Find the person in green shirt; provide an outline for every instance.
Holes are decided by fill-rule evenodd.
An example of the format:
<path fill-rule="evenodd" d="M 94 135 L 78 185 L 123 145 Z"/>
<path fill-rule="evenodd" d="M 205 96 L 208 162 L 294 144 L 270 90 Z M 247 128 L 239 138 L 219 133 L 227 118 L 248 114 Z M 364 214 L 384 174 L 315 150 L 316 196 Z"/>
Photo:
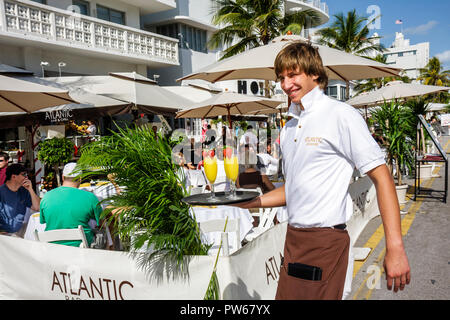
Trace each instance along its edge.
<path fill-rule="evenodd" d="M 98 198 L 92 193 L 87 191 L 78 189 L 80 183 L 80 179 L 76 179 L 76 174 L 73 173 L 77 164 L 73 162 L 65 165 L 63 172 L 63 182 L 62 186 L 54 189 L 46 193 L 40 203 L 40 223 L 46 223 L 46 227 L 45 231 L 60 229 L 75 229 L 80 225 L 83 227 L 89 247 L 92 242 L 94 235 L 88 223 L 91 219 L 95 219 L 98 226 L 100 223 L 100 215 L 102 211 Z M 79 247 L 81 241 L 55 241 L 54 243 Z"/>

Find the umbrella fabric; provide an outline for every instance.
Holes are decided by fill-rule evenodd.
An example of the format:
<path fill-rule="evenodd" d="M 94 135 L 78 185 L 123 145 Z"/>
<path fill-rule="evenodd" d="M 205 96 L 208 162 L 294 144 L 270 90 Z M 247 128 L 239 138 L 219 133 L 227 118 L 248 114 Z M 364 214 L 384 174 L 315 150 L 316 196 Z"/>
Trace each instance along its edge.
<path fill-rule="evenodd" d="M 254 48 L 229 58 L 217 62 L 179 79 L 176 81 L 195 79 L 202 79 L 212 82 L 241 79 L 262 79 L 276 81 L 276 76 L 274 70 L 274 62 L 277 55 L 284 46 L 288 45 L 291 41 L 306 40 L 300 36 L 286 35 L 277 38 L 267 45 Z M 388 65 L 369 59 L 361 57 L 322 45 L 312 44 L 317 47 L 330 80 L 342 80 L 346 81 L 391 76 L 397 76 L 401 69 L 389 67 Z"/>
<path fill-rule="evenodd" d="M 405 83 L 401 81 L 393 81 L 388 83 L 383 87 L 377 90 L 363 93 L 345 102 L 355 107 L 362 107 L 379 104 L 386 100 L 387 101 L 395 99 L 405 98 L 424 95 L 427 94 L 442 91 L 449 91 L 450 87 L 435 86 L 418 84 L 419 83 Z"/>
<path fill-rule="evenodd" d="M 122 101 L 103 96 L 90 93 L 80 88 L 66 88 L 53 82 L 40 78 L 29 77 L 21 79 L 26 81 L 59 88 L 59 89 L 68 90 L 71 97 L 80 103 L 74 104 L 65 104 L 53 107 L 46 108 L 38 110 L 32 113 L 18 112 L 0 112 L 0 127 L 5 128 L 13 128 L 21 126 L 27 126 L 38 123 L 41 125 L 53 124 L 70 120 L 80 119 L 95 118 L 111 115 L 115 115 L 125 113 L 132 109 L 130 104 Z"/>
<path fill-rule="evenodd" d="M 45 108 L 70 103 L 77 103 L 69 95 L 67 90 L 59 89 L 5 76 L 0 75 L 0 112 L 23 112 L 30 113 Z"/>
<path fill-rule="evenodd" d="M 285 101 L 258 97 L 231 92 L 223 92 L 213 96 L 209 99 L 203 101 L 193 105 L 188 109 L 177 112 L 176 118 L 212 118 L 221 115 L 240 115 L 251 114 L 260 110 L 272 109 L 275 113 L 277 111 L 276 107 Z"/>
<path fill-rule="evenodd" d="M 5 75 L 33 75 L 33 72 L 26 70 L 18 68 L 4 64 L 0 64 L 0 74 Z"/>
<path fill-rule="evenodd" d="M 192 105 L 192 101 L 178 95 L 155 84 L 153 80 L 146 78 L 135 73 L 111 73 L 107 76 L 87 76 L 51 78 L 51 80 L 63 85 L 73 87 L 78 87 L 92 93 L 102 95 L 132 104 L 143 112 L 166 115 L 172 115 L 177 111 L 187 106 Z"/>

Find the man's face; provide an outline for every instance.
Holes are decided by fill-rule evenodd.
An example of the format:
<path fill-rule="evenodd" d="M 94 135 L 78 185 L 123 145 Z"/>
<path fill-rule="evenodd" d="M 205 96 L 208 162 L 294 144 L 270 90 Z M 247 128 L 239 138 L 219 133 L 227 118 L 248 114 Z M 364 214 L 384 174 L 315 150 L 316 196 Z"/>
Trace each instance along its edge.
<path fill-rule="evenodd" d="M 317 80 L 318 76 L 307 76 L 304 72 L 300 72 L 296 70 L 284 70 L 279 77 L 281 83 L 281 87 L 291 100 L 291 102 L 300 103 L 302 98 L 309 92 L 317 86 L 317 82 L 314 80 Z"/>
<path fill-rule="evenodd" d="M 0 157 L 0 169 L 2 169 L 7 166 L 8 162 L 7 161 L 4 157 Z"/>

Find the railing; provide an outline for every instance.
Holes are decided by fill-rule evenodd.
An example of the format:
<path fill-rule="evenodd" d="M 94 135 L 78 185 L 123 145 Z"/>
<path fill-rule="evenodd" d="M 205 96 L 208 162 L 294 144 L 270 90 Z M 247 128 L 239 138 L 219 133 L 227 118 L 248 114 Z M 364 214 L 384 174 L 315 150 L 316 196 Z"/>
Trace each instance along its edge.
<path fill-rule="evenodd" d="M 324 12 L 328 15 L 329 14 L 329 10 L 327 5 L 325 4 L 327 3 L 323 3 L 319 0 L 304 0 L 304 2 L 314 7 L 315 7 Z"/>
<path fill-rule="evenodd" d="M 94 48 L 121 53 L 148 59 L 162 59 L 174 64 L 178 63 L 178 40 L 162 36 L 141 30 L 82 15 L 40 4 L 32 5 L 25 2 L 10 0 L 0 0 L 0 19 L 3 31 L 29 34 L 47 39 L 70 44 L 76 44 L 87 49 Z"/>

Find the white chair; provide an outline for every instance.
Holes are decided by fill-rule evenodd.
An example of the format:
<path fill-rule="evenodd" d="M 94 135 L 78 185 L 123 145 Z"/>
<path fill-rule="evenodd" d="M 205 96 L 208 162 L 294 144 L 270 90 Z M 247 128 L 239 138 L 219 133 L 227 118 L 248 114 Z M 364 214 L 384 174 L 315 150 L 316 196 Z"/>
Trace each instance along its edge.
<path fill-rule="evenodd" d="M 80 225 L 75 229 L 61 229 L 45 231 L 40 232 L 35 229 L 35 240 L 42 242 L 65 241 L 70 241 L 81 240 L 80 248 L 87 248 L 89 247 L 83 227 Z"/>
<path fill-rule="evenodd" d="M 251 241 L 264 232 L 274 225 L 273 221 L 278 209 L 278 207 L 273 207 L 275 208 L 268 208 L 264 209 L 262 216 L 261 216 L 259 225 L 251 230 L 245 237 L 244 239 L 247 241 Z"/>
<path fill-rule="evenodd" d="M 224 256 L 228 256 L 230 254 L 230 250 L 228 238 L 228 232 L 235 232 L 235 243 L 233 252 L 241 248 L 240 233 L 240 219 L 238 218 L 226 221 L 225 219 L 218 219 L 199 222 L 198 223 L 199 228 L 202 233 L 217 232 L 221 232 L 221 238 L 223 254 Z M 214 245 L 210 248 L 218 249 L 220 245 Z M 226 224 L 226 230 L 225 227 L 225 222 Z"/>

